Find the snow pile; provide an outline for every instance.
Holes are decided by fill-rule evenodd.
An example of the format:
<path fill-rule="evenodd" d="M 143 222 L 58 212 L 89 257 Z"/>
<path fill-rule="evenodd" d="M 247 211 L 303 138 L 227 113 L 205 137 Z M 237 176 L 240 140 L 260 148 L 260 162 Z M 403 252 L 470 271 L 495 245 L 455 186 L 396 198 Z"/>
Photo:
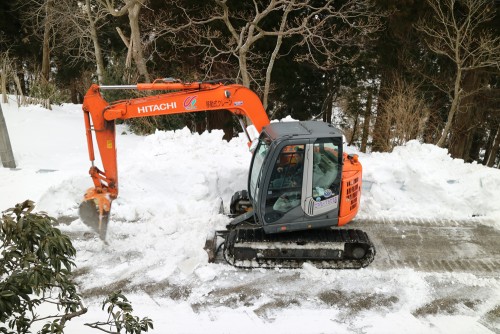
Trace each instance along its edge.
<path fill-rule="evenodd" d="M 234 191 L 246 189 L 248 169 L 251 157 L 243 134 L 229 142 L 223 141 L 221 130 L 200 135 L 190 133 L 187 128 L 176 131 L 158 131 L 153 135 L 142 137 L 130 134 L 124 126 L 118 126 L 117 133 L 118 160 L 120 180 L 120 195 L 113 205 L 114 219 L 120 221 L 161 221 L 166 217 L 175 217 L 178 213 L 183 219 L 202 214 L 210 215 L 218 197 L 222 197 L 226 205 Z M 444 148 L 412 141 L 403 146 L 395 148 L 393 153 L 363 154 L 348 146 L 347 151 L 358 153 L 363 167 L 363 188 L 360 216 L 403 216 L 469 218 L 473 216 L 500 217 L 500 170 L 452 159 Z M 0 169 L 2 195 L 0 199 L 0 208 L 6 208 L 27 198 L 35 200 L 40 208 L 58 216 L 75 215 L 77 206 L 85 190 L 92 185 L 88 173 L 89 165 L 81 106 L 69 104 L 54 107 L 52 112 L 36 106 L 18 108 L 13 104 L 3 104 L 4 115 L 8 125 L 18 170 Z M 176 230 L 178 222 L 170 230 Z"/>
<path fill-rule="evenodd" d="M 76 245 L 86 249 L 79 257 L 79 267 L 91 266 L 97 260 L 102 266 L 93 271 L 84 281 L 85 289 L 110 284 L 118 280 L 126 280 L 133 285 L 163 281 L 175 272 L 189 277 L 199 265 L 207 263 L 207 256 L 203 248 L 207 235 L 217 228 L 222 228 L 229 220 L 219 213 L 221 196 L 227 204 L 235 189 L 244 189 L 246 184 L 246 171 L 251 156 L 240 148 L 246 146 L 246 140 L 242 137 L 228 143 L 222 141 L 223 131 L 200 134 L 191 134 L 187 129 L 177 131 L 157 132 L 151 136 L 134 138 L 136 145 L 127 145 L 128 136 L 122 136 L 116 145 L 124 151 L 119 157 L 120 175 L 120 197 L 113 203 L 111 221 L 108 230 L 109 245 L 105 246 L 98 240 L 77 240 Z M 200 277 L 210 277 L 211 273 L 199 272 Z M 67 230 L 73 230 L 76 225 L 72 224 Z"/>
<path fill-rule="evenodd" d="M 417 141 L 410 141 L 404 146 L 396 147 L 392 153 L 374 153 L 367 155 L 361 154 L 360 160 L 363 165 L 363 176 L 364 186 L 360 214 L 361 216 L 374 214 L 393 217 L 402 216 L 426 217 L 430 218 L 439 217 L 461 219 L 465 219 L 477 216 L 496 218 L 500 217 L 500 170 L 489 168 L 476 164 L 466 164 L 463 160 L 451 158 L 446 150 L 433 145 L 422 144 Z"/>

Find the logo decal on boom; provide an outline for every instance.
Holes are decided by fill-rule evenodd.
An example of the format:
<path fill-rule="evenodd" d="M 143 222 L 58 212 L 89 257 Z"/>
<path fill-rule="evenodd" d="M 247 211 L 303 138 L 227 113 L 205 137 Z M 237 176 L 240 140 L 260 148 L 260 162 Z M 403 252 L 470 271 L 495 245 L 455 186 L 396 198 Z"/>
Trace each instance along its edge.
<path fill-rule="evenodd" d="M 185 109 L 188 110 L 198 109 L 197 108 L 196 104 L 197 100 L 196 101 L 197 96 L 190 96 L 185 99 L 183 104 Z"/>
<path fill-rule="evenodd" d="M 144 113 L 148 113 L 155 112 L 163 110 L 175 109 L 177 108 L 176 103 L 177 102 L 173 102 L 169 103 L 163 103 L 154 105 L 150 105 L 139 107 L 138 106 L 137 111 L 139 114 Z"/>

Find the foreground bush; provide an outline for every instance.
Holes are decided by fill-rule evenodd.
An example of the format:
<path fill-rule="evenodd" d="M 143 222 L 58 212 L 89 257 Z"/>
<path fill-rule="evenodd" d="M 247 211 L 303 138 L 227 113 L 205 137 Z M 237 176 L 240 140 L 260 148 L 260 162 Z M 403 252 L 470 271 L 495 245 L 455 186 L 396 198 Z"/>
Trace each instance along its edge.
<path fill-rule="evenodd" d="M 3 212 L 0 223 L 0 333 L 31 333 L 32 324 L 41 321 L 48 321 L 38 333 L 63 333 L 66 322 L 87 312 L 76 284 L 72 279 L 72 270 L 77 267 L 73 261 L 76 251 L 69 238 L 54 227 L 55 219 L 43 213 L 34 213 L 34 203 L 28 200 Z M 128 300 L 119 291 L 109 295 L 103 304 L 103 309 L 107 305 L 108 321 L 86 325 L 110 333 L 128 333 L 139 334 L 154 326 L 149 318 L 140 319 L 132 315 L 132 307 Z M 53 305 L 51 314 L 41 316 L 37 310 L 40 305 Z M 106 326 L 116 331 L 105 330 Z"/>

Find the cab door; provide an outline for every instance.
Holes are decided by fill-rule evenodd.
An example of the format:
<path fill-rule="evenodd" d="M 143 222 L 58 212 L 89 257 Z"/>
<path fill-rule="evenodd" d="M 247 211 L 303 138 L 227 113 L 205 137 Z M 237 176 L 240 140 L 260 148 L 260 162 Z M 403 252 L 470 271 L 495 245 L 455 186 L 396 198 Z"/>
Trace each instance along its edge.
<path fill-rule="evenodd" d="M 306 152 L 308 159 L 310 163 L 307 167 L 305 181 L 303 185 L 303 195 L 302 208 L 305 214 L 309 217 L 320 217 L 330 219 L 337 219 L 339 207 L 341 178 L 342 172 L 342 142 L 341 138 L 322 138 L 317 140 L 312 144 L 308 145 Z"/>
<path fill-rule="evenodd" d="M 262 194 L 263 201 L 261 207 L 263 214 L 264 226 L 279 224 L 295 223 L 303 220 L 303 213 L 301 205 L 303 199 L 302 192 L 304 180 L 304 171 L 307 164 L 305 161 L 307 158 L 305 154 L 307 143 L 291 143 L 289 142 L 278 148 L 279 153 L 274 156 L 272 162 L 267 172 L 265 193 Z"/>

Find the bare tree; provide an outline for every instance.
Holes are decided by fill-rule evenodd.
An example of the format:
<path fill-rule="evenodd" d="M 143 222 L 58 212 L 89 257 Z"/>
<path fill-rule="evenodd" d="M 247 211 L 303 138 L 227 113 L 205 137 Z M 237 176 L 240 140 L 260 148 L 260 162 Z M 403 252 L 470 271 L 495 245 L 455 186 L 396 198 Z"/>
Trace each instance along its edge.
<path fill-rule="evenodd" d="M 109 13 L 98 0 L 84 0 L 80 1 L 68 0 L 32 0 L 22 1 L 18 0 L 18 7 L 22 12 L 25 25 L 33 31 L 33 35 L 42 41 L 42 53 L 41 76 L 45 81 L 49 82 L 50 72 L 51 53 L 58 49 L 75 61 L 83 60 L 95 62 L 97 67 L 98 82 L 102 82 L 104 71 L 104 62 L 101 47 L 99 43 L 97 31 L 107 22 L 103 20 Z"/>
<path fill-rule="evenodd" d="M 15 61 L 9 57 L 9 49 L 7 51 L 0 53 L 0 88 L 2 95 L 2 103 L 8 103 L 7 92 L 7 87 L 10 79 L 14 82 L 16 90 L 17 98 L 18 105 L 26 105 L 26 100 L 21 85 L 19 78 L 14 70 L 15 66 Z M 0 43 L 1 46 L 1 40 Z"/>
<path fill-rule="evenodd" d="M 58 22 L 59 42 L 58 44 L 60 48 L 64 48 L 64 53 L 76 62 L 82 60 L 91 62 L 95 62 L 98 82 L 102 84 L 105 70 L 103 51 L 99 39 L 98 30 L 108 23 L 104 20 L 109 14 L 108 10 L 99 2 L 95 0 L 83 0 L 83 2 L 71 0 L 59 0 L 54 5 L 53 9 L 56 13 L 61 18 Z"/>
<path fill-rule="evenodd" d="M 176 36 L 189 29 L 188 37 L 190 37 L 189 46 L 202 47 L 205 58 L 205 69 L 210 70 L 216 62 L 228 63 L 231 58 L 237 59 L 239 76 L 243 85 L 249 87 L 255 84 L 263 93 L 263 104 L 267 109 L 273 67 L 276 59 L 282 54 L 282 43 L 285 38 L 296 37 L 298 41 L 297 46 L 304 46 L 311 53 L 320 52 L 327 61 L 313 57 L 297 57 L 297 61 L 308 59 L 319 65 L 333 62 L 336 53 L 332 51 L 331 43 L 346 42 L 356 34 L 367 36 L 381 27 L 375 10 L 365 1 L 349 0 L 338 6 L 331 0 L 318 3 L 310 0 L 273 0 L 266 2 L 254 1 L 234 8 L 229 6 L 227 0 L 213 0 L 207 5 L 189 9 L 181 0 L 175 1 L 176 13 L 168 12 L 155 22 L 156 36 Z M 271 38 L 275 39 L 273 51 L 266 55 L 256 51 L 256 44 L 264 38 Z M 184 17 L 185 23 L 181 25 L 175 24 L 179 21 L 178 12 Z M 346 28 L 341 30 L 333 21 L 344 24 Z M 213 27 L 222 27 L 224 32 Z"/>
<path fill-rule="evenodd" d="M 395 78 L 385 95 L 387 97 L 381 102 L 386 112 L 383 114 L 384 122 L 390 126 L 390 139 L 387 144 L 390 145 L 383 150 L 390 151 L 396 146 L 402 145 L 413 139 L 423 138 L 423 134 L 429 114 L 429 108 L 424 98 L 420 95 L 418 86 L 407 82 L 400 78 Z"/>
<path fill-rule="evenodd" d="M 418 22 L 416 28 L 426 36 L 426 43 L 430 50 L 436 54 L 447 58 L 454 66 L 454 75 L 449 81 L 439 82 L 434 76 L 428 76 L 433 80 L 437 87 L 449 94 L 451 102 L 444 129 L 437 143 L 439 147 L 444 147 L 455 115 L 464 97 L 474 93 L 485 87 L 479 87 L 471 91 L 465 91 L 463 87 L 465 74 L 471 71 L 493 67 L 500 68 L 500 36 L 484 28 L 484 24 L 493 19 L 495 13 L 493 0 L 427 0 L 432 10 L 431 16 Z"/>
<path fill-rule="evenodd" d="M 141 31 L 139 23 L 139 16 L 141 9 L 145 4 L 147 0 L 124 0 L 120 1 L 120 5 L 116 5 L 114 0 L 97 0 L 104 6 L 105 6 L 110 14 L 116 17 L 124 16 L 126 14 L 128 15 L 130 28 L 130 36 L 128 40 L 119 29 L 118 31 L 129 51 L 129 53 L 133 59 L 139 73 L 139 74 L 143 76 L 146 82 L 150 82 L 151 80 L 143 53 L 141 38 Z"/>
<path fill-rule="evenodd" d="M 105 70 L 103 57 L 99 41 L 97 32 L 99 25 L 99 23 L 106 15 L 97 4 L 93 6 L 91 4 L 91 0 L 85 0 L 85 7 L 84 11 L 86 15 L 89 25 L 87 30 L 90 34 L 90 35 L 94 49 L 94 54 L 96 62 L 98 79 L 99 83 L 102 83 Z"/>
<path fill-rule="evenodd" d="M 22 14 L 22 18 L 26 27 L 29 27 L 33 35 L 42 42 L 41 78 L 46 82 L 48 82 L 50 78 L 50 57 L 54 44 L 55 37 L 54 34 L 55 33 L 54 26 L 59 18 L 53 13 L 54 0 L 30 0 L 22 1 L 18 0 L 16 3 L 18 8 Z"/>

